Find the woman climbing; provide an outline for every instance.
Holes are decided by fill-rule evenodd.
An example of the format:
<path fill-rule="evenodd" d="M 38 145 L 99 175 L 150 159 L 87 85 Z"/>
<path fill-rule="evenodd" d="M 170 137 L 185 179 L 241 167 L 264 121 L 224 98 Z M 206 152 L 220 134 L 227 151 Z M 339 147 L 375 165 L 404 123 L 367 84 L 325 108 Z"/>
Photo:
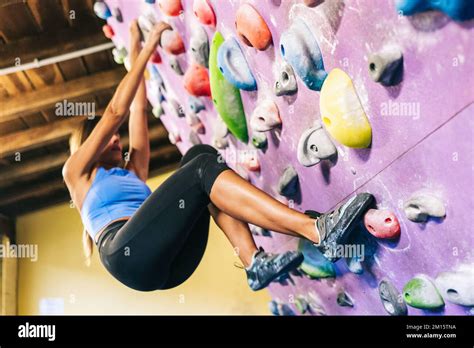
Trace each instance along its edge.
<path fill-rule="evenodd" d="M 208 145 L 195 145 L 182 158 L 179 168 L 153 194 L 146 184 L 150 152 L 147 125 L 145 84 L 142 78 L 147 62 L 159 43 L 162 32 L 170 27 L 161 21 L 153 29 L 142 48 L 138 26 L 135 20 L 131 27 L 131 69 L 121 82 L 100 120 L 87 120 L 71 139 L 71 155 L 63 167 L 63 176 L 72 199 L 79 211 L 84 225 L 86 254 L 90 258 L 93 240 L 96 243 L 102 263 L 113 276 L 128 287 L 142 291 L 173 288 L 188 279 L 197 267 L 205 250 L 211 216 L 226 235 L 244 265 L 250 287 L 255 291 L 264 288 L 272 281 L 298 266 L 303 260 L 303 254 L 293 251 L 277 254 L 268 253 L 256 246 L 248 227 L 249 223 L 274 231 L 310 240 L 326 255 L 342 242 L 371 202 L 373 197 L 368 194 L 359 194 L 325 215 L 309 211 L 303 214 L 286 206 L 244 180 L 226 165 L 215 149 Z M 129 109 L 129 158 L 124 164 L 118 130 L 127 118 Z"/>

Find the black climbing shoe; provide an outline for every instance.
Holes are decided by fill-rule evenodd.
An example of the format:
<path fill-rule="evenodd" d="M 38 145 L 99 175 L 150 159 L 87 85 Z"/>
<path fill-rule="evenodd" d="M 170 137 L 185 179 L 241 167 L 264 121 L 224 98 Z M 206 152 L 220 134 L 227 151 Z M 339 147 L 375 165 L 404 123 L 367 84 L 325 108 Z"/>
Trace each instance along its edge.
<path fill-rule="evenodd" d="M 359 222 L 362 216 L 373 202 L 374 198 L 370 193 L 361 193 L 356 195 L 348 200 L 337 205 L 334 210 L 327 213 L 321 214 L 317 212 L 308 210 L 304 213 L 317 220 L 315 223 L 320 234 L 321 239 L 319 244 L 314 244 L 322 253 L 327 259 L 333 262 L 337 261 L 341 256 L 337 249 L 338 245 L 343 244 L 346 240 L 350 233 Z"/>
<path fill-rule="evenodd" d="M 302 263 L 304 258 L 302 253 L 294 251 L 289 251 L 282 254 L 273 254 L 265 252 L 261 247 L 253 258 L 252 263 L 246 271 L 249 285 L 251 289 L 255 291 L 260 290 L 268 286 L 273 281 L 280 277 L 282 275 L 298 267 Z"/>

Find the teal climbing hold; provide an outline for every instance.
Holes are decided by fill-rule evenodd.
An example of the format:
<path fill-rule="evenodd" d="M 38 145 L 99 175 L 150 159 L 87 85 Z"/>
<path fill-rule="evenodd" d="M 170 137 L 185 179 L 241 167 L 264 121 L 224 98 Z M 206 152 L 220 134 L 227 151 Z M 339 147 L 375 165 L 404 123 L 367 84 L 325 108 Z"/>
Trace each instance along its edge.
<path fill-rule="evenodd" d="M 326 258 L 323 255 L 318 249 L 313 246 L 312 242 L 308 241 L 309 240 L 300 239 L 298 246 L 298 250 L 303 253 L 304 257 L 304 261 L 300 266 L 301 271 L 302 271 L 312 279 L 327 278 L 332 278 L 336 276 L 335 268 L 332 262 L 331 262 Z"/>
<path fill-rule="evenodd" d="M 404 301 L 403 297 L 389 279 L 383 278 L 380 282 L 378 287 L 379 295 L 385 310 L 387 311 L 387 313 L 393 316 L 403 316 L 408 314 L 407 307 Z"/>
<path fill-rule="evenodd" d="M 226 124 L 232 134 L 241 141 L 247 143 L 248 141 L 248 133 L 245 115 L 239 89 L 238 89 L 226 80 L 219 69 L 217 62 L 217 56 L 219 48 L 224 43 L 224 38 L 220 32 L 216 32 L 214 35 L 211 46 L 209 64 L 211 90 L 213 102 L 216 109 Z"/>
<path fill-rule="evenodd" d="M 452 303 L 464 306 L 474 306 L 474 269 L 473 265 L 463 265 L 455 271 L 445 272 L 439 273 L 435 280 L 435 283 L 441 294 L 444 299 Z"/>
<path fill-rule="evenodd" d="M 424 309 L 436 309 L 444 306 L 444 301 L 433 282 L 425 275 L 417 275 L 408 282 L 406 284 L 403 289 L 403 297 L 406 303 L 411 306 L 415 308 Z"/>
<path fill-rule="evenodd" d="M 398 0 L 396 4 L 397 10 L 400 14 L 409 16 L 414 14 L 432 10 L 438 10 L 444 13 L 453 19 L 459 21 L 465 21 L 474 18 L 474 2 L 471 0 Z"/>

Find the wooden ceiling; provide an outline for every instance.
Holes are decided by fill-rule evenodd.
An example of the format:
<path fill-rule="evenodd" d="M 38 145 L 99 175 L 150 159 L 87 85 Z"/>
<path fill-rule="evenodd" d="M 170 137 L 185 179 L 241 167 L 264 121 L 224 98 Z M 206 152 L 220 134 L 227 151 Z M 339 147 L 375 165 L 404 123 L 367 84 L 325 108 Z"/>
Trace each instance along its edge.
<path fill-rule="evenodd" d="M 55 104 L 60 101 L 95 103 L 95 109 L 98 114 L 105 108 L 119 82 L 126 73 L 125 67 L 115 64 L 110 49 L 50 65 L 0 76 L 0 214 L 11 217 L 57 203 L 69 201 L 69 196 L 61 175 L 61 168 L 69 154 L 68 139 L 74 127 L 82 117 L 58 117 L 55 113 Z M 101 29 L 104 22 L 93 14 L 93 0 L 0 0 L 0 69 L 55 56 L 108 42 Z M 167 133 L 160 121 L 152 116 L 150 111 L 149 123 L 152 154 L 150 168 L 152 174 L 176 166 L 180 156 L 178 149 L 167 141 Z M 125 137 L 123 141 L 126 147 L 129 140 Z"/>

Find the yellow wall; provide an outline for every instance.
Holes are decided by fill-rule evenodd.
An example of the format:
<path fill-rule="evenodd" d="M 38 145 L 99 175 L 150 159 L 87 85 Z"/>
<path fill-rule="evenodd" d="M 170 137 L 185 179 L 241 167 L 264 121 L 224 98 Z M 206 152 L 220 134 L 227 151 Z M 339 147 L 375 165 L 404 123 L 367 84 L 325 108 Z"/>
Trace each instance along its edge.
<path fill-rule="evenodd" d="M 38 244 L 38 259 L 35 263 L 27 259 L 20 259 L 19 266 L 18 301 L 18 315 L 32 315 L 39 314 L 39 303 L 41 298 L 64 298 L 64 314 L 229 314 L 268 314 L 267 302 L 271 299 L 267 291 L 253 292 L 248 288 L 244 271 L 233 266 L 234 261 L 238 261 L 229 242 L 216 225 L 212 222 L 207 250 L 200 265 L 193 275 L 182 285 L 172 290 L 149 292 L 140 292 L 127 288 L 112 277 L 101 264 L 95 248 L 91 267 L 86 267 L 83 260 L 81 243 L 82 227 L 77 210 L 63 204 L 22 216 L 17 219 L 17 243 L 22 244 Z M 148 184 L 153 191 L 169 174 L 164 174 L 149 180 Z"/>

